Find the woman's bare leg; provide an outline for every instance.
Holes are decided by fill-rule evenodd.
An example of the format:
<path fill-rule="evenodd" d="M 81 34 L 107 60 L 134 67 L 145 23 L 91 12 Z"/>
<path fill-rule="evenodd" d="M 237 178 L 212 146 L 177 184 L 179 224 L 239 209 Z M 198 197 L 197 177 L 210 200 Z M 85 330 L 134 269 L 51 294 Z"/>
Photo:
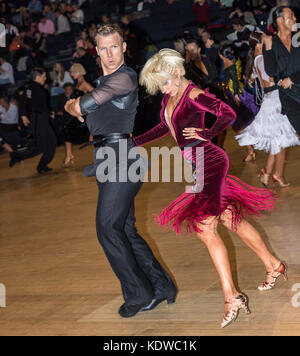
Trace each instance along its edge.
<path fill-rule="evenodd" d="M 282 177 L 284 174 L 283 175 L 285 162 L 286 151 L 285 149 L 281 149 L 280 153 L 278 153 L 275 157 L 275 173 L 278 177 Z"/>
<path fill-rule="evenodd" d="M 236 296 L 238 292 L 234 284 L 232 277 L 230 264 L 227 249 L 223 241 L 219 235 L 217 231 L 218 221 L 215 217 L 211 217 L 205 221 L 205 224 L 200 224 L 199 227 L 204 232 L 197 233 L 197 237 L 205 244 L 208 250 L 217 271 L 220 279 L 224 295 L 225 302 L 226 301 Z"/>
<path fill-rule="evenodd" d="M 265 168 L 266 168 L 266 173 L 269 175 L 273 174 L 272 173 L 275 161 L 275 156 L 271 154 L 268 155 L 270 156 L 268 156 Z"/>
<path fill-rule="evenodd" d="M 250 223 L 243 219 L 238 225 L 234 231 L 250 249 L 252 249 L 256 254 L 262 261 L 266 268 L 268 272 L 272 271 L 278 267 L 280 261 L 272 255 L 263 241 L 259 233 Z M 226 210 L 221 217 L 221 221 L 223 225 L 232 231 L 232 215 L 230 210 Z"/>
<path fill-rule="evenodd" d="M 72 153 L 72 143 L 70 142 L 65 142 L 65 158 L 63 164 L 64 168 L 65 167 L 69 166 L 72 162 L 72 161 L 74 158 L 73 154 Z"/>

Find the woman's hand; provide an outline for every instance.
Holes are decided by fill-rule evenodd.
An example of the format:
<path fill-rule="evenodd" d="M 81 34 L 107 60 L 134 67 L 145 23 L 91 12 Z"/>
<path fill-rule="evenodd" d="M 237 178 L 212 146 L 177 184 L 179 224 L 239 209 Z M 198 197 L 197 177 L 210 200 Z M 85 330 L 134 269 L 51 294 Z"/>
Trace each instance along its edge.
<path fill-rule="evenodd" d="M 201 137 L 197 132 L 198 131 L 203 131 L 203 129 L 197 128 L 185 128 L 183 131 L 183 136 L 185 136 L 185 139 L 197 139 L 203 141 L 207 141 L 207 140 Z"/>

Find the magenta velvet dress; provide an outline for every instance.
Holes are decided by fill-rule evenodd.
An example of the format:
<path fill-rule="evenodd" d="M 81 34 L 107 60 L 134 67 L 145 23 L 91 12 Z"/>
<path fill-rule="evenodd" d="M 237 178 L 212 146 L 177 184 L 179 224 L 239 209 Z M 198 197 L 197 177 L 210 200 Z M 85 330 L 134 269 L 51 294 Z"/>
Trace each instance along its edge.
<path fill-rule="evenodd" d="M 148 132 L 134 138 L 134 142 L 138 146 L 162 137 L 171 132 L 182 150 L 183 157 L 191 164 L 198 180 L 197 186 L 201 187 L 201 191 L 183 193 L 157 216 L 157 222 L 161 225 L 171 224 L 176 233 L 181 233 L 184 222 L 188 233 L 192 231 L 201 232 L 201 224 L 209 217 L 214 216 L 218 219 L 226 209 L 230 209 L 232 213 L 232 228 L 235 229 L 240 220 L 249 215 L 260 215 L 262 211 L 269 210 L 274 207 L 274 196 L 270 190 L 250 186 L 234 176 L 227 174 L 229 163 L 227 154 L 219 147 L 211 143 L 211 139 L 216 136 L 229 126 L 237 116 L 231 107 L 207 91 L 194 99 L 189 98 L 190 91 L 198 86 L 190 82 L 172 115 L 169 128 L 165 115 L 165 109 L 170 95 L 165 95 L 162 101 L 161 116 L 161 122 Z M 200 141 L 196 139 L 186 139 L 183 135 L 183 128 L 194 127 L 204 129 L 204 131 L 199 131 L 199 135 L 208 141 Z M 213 126 L 209 129 L 205 129 L 205 112 L 213 113 L 217 118 Z M 203 147 L 199 154 L 196 147 Z"/>

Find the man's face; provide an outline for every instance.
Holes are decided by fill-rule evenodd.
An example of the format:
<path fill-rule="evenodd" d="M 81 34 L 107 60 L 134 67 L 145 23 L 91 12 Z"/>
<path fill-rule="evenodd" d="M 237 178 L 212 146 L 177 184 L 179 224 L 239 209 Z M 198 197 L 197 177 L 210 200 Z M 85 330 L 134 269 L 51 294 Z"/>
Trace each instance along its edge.
<path fill-rule="evenodd" d="M 285 28 L 291 31 L 295 30 L 296 20 L 296 18 L 292 10 L 288 8 L 285 8 L 283 11 L 283 13 L 282 22 Z"/>
<path fill-rule="evenodd" d="M 101 60 L 101 65 L 105 76 L 106 75 L 111 74 L 119 68 L 124 62 L 124 54 L 126 50 L 126 43 L 122 41 L 118 33 L 114 33 L 106 36 L 100 36 L 98 37 L 96 50 Z"/>
<path fill-rule="evenodd" d="M 186 48 L 185 46 L 187 52 L 189 53 L 191 60 L 195 60 L 200 53 L 200 50 L 198 46 L 194 43 L 190 43 L 186 45 Z"/>
<path fill-rule="evenodd" d="M 44 85 L 46 80 L 46 75 L 45 71 L 42 75 L 38 76 L 36 76 L 36 82 L 37 82 L 42 85 Z"/>

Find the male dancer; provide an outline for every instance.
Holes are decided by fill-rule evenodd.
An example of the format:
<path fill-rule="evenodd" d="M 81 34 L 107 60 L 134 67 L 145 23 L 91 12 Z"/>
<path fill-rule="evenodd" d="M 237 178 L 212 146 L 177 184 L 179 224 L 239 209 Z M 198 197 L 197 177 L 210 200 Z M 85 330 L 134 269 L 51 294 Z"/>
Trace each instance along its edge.
<path fill-rule="evenodd" d="M 290 122 L 299 135 L 300 132 L 300 52 L 299 40 L 293 42 L 291 33 L 295 30 L 296 18 L 293 12 L 290 8 L 283 6 L 279 6 L 273 13 L 273 25 L 277 32 L 273 37 L 264 35 L 263 42 L 265 46 L 263 51 L 265 70 L 268 75 L 273 78 L 279 87 L 279 94 L 282 106 L 282 114 L 286 114 Z"/>
<path fill-rule="evenodd" d="M 141 310 L 151 310 L 164 300 L 174 303 L 177 291 L 170 277 L 156 259 L 146 242 L 139 236 L 135 227 L 134 206 L 134 198 L 142 186 L 142 182 L 101 182 L 97 181 L 99 189 L 98 204 L 96 216 L 96 224 L 98 239 L 104 250 L 113 270 L 120 280 L 125 303 L 119 308 L 119 314 L 123 317 L 132 317 Z M 126 50 L 126 44 L 123 40 L 123 33 L 117 25 L 107 25 L 100 28 L 95 39 L 97 52 L 100 58 L 104 75 L 99 78 L 97 88 L 90 93 L 79 98 L 68 101 L 65 107 L 66 111 L 82 120 L 81 116 L 88 114 L 86 121 L 89 129 L 94 138 L 95 153 L 96 157 L 100 146 L 108 146 L 114 148 L 117 158 L 119 154 L 119 140 L 127 138 L 128 152 L 134 145 L 130 137 L 133 128 L 137 104 L 137 77 L 135 72 L 124 63 L 124 54 Z M 117 162 L 115 169 L 118 171 L 123 162 Z M 94 173 L 100 160 L 96 160 L 93 173 Z M 130 166 L 127 162 L 127 171 Z"/>
<path fill-rule="evenodd" d="M 43 68 L 35 67 L 31 73 L 31 81 L 27 89 L 20 98 L 19 105 L 19 113 L 21 117 L 23 116 L 30 117 L 38 149 L 42 154 L 41 158 L 38 164 L 37 169 L 38 173 L 45 173 L 53 170 L 47 165 L 53 160 L 56 150 L 57 140 L 49 121 L 50 109 L 48 105 L 48 94 L 45 87 L 44 87 L 46 79 L 46 73 Z M 17 157 L 15 157 L 16 161 Z"/>

